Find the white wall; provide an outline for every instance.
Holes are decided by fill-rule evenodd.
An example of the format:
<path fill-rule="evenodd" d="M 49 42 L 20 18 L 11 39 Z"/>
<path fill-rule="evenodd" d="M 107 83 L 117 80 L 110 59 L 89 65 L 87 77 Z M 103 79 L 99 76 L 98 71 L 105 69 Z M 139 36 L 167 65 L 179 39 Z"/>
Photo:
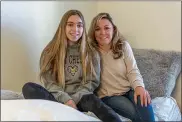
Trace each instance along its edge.
<path fill-rule="evenodd" d="M 164 50 L 172 50 L 181 51 L 181 2 L 179 1 L 145 1 L 99 1 L 98 4 L 98 13 L 101 12 L 107 12 L 111 14 L 113 18 L 113 19 L 121 32 L 128 40 L 131 43 L 132 47 L 141 48 L 150 48 Z"/>
<path fill-rule="evenodd" d="M 1 14 L 2 19 L 1 24 L 1 89 L 10 89 L 16 91 L 21 91 L 23 84 L 29 81 L 40 82 L 38 81 L 39 63 L 40 53 L 46 44 L 52 37 L 56 29 L 59 22 L 60 16 L 64 9 L 64 3 L 48 2 L 40 2 L 36 1 L 32 2 L 28 1 L 22 2 L 24 1 L 15 1 L 17 2 L 9 1 L 3 1 L 1 4 L 2 9 Z"/>

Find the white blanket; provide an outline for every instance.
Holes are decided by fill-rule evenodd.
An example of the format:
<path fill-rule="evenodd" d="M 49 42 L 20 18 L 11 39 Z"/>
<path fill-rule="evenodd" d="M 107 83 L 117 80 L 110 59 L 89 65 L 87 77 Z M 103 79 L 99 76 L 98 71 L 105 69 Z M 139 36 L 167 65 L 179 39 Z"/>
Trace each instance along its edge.
<path fill-rule="evenodd" d="M 158 97 L 152 100 L 152 104 L 154 112 L 156 122 L 157 121 L 181 121 L 181 113 L 179 108 L 175 99 L 171 97 Z"/>
<path fill-rule="evenodd" d="M 44 100 L 27 100 L 24 99 L 20 100 L 1 100 L 1 121 L 99 121 L 98 119 L 91 117 L 80 112 L 68 106 L 64 105 L 60 103 Z"/>
<path fill-rule="evenodd" d="M 99 120 L 90 116 L 96 116 L 88 111 L 87 115 L 86 115 L 70 107 L 60 103 L 44 100 L 35 100 L 20 99 L 16 100 L 1 100 L 1 121 L 99 121 Z M 181 113 L 178 106 L 177 105 L 175 100 L 171 97 L 159 97 L 152 100 L 152 104 L 156 121 L 181 121 Z M 128 121 L 130 120 L 121 116 L 120 116 L 122 121 Z"/>

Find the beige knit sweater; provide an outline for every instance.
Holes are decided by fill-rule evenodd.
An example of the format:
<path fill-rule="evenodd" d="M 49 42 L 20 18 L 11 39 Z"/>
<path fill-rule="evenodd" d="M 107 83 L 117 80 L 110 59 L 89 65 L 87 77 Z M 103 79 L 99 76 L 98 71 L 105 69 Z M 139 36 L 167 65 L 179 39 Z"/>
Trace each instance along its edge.
<path fill-rule="evenodd" d="M 124 54 L 123 57 L 122 57 L 118 59 L 114 59 L 113 56 L 112 50 L 108 51 L 110 52 L 105 52 L 102 50 L 100 50 L 101 60 L 101 83 L 99 89 L 97 93 L 100 98 L 107 96 L 120 95 L 122 95 L 129 91 L 132 87 L 134 90 L 137 86 L 141 86 L 144 87 L 143 79 L 137 66 L 136 61 L 133 54 L 132 50 L 128 42 L 125 41 L 124 43 L 123 50 Z"/>

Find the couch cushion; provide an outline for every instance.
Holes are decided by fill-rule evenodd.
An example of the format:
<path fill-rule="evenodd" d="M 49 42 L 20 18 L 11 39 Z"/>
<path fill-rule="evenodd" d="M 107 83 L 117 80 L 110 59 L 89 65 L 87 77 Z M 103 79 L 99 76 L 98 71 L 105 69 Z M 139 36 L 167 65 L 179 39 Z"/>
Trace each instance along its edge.
<path fill-rule="evenodd" d="M 170 96 L 175 86 L 176 80 L 178 76 L 181 71 L 181 52 L 167 51 L 162 51 L 150 49 L 133 49 L 133 51 L 137 64 L 142 76 L 143 76 L 145 87 L 149 92 L 151 96 L 152 99 L 156 97 L 166 96 Z"/>
<path fill-rule="evenodd" d="M 10 90 L 1 90 L 1 100 L 9 100 L 20 99 L 24 99 L 23 95 L 22 94 L 22 93 L 15 92 Z"/>

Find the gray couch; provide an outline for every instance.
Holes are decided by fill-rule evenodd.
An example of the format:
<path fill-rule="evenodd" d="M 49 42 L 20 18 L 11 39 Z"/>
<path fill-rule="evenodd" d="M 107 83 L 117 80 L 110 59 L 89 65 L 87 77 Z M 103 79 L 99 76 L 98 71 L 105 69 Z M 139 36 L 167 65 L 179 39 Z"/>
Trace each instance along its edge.
<path fill-rule="evenodd" d="M 157 97 L 171 96 L 175 98 L 179 106 L 179 107 L 181 111 L 181 52 L 169 51 L 164 51 L 149 49 L 133 49 L 133 52 L 135 56 L 138 67 L 143 77 L 145 86 L 147 90 L 148 90 L 150 94 L 152 99 L 156 98 Z"/>

